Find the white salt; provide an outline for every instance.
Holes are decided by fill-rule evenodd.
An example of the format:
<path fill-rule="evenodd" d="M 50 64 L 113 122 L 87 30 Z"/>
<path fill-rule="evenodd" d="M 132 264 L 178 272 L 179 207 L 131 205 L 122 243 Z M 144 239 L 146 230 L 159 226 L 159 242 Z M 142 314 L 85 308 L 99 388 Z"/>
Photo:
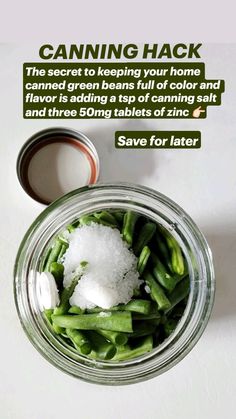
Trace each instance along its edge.
<path fill-rule="evenodd" d="M 65 268 L 64 275 L 64 286 L 68 287 L 79 265 L 83 261 L 87 261 L 88 264 L 76 287 L 69 303 L 83 308 L 91 308 L 98 306 L 107 309 L 111 307 L 122 303 L 126 304 L 132 297 L 135 289 L 138 289 L 141 283 L 137 269 L 137 258 L 122 239 L 121 235 L 118 229 L 114 229 L 110 227 L 93 223 L 88 226 L 81 226 L 69 235 L 69 247 L 65 253 L 63 263 Z"/>

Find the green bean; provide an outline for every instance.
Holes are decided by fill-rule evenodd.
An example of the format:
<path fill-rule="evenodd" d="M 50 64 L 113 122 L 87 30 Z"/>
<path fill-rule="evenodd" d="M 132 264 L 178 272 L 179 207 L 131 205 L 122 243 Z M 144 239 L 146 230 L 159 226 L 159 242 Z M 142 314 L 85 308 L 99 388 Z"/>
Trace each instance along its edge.
<path fill-rule="evenodd" d="M 185 271 L 183 275 L 179 275 L 175 274 L 175 276 L 177 284 L 182 281 L 182 280 L 188 276 L 188 272 Z"/>
<path fill-rule="evenodd" d="M 122 232 L 123 239 L 131 246 L 132 246 L 133 241 L 133 237 L 135 225 L 139 217 L 139 215 L 138 214 L 131 211 L 127 211 L 124 216 Z"/>
<path fill-rule="evenodd" d="M 68 313 L 73 314 L 84 314 L 85 310 L 80 308 L 81 307 L 73 306 L 69 308 Z"/>
<path fill-rule="evenodd" d="M 44 312 L 44 315 L 48 322 L 49 321 L 51 324 L 52 322 L 51 317 L 53 313 L 53 309 L 44 309 L 43 314 Z"/>
<path fill-rule="evenodd" d="M 164 265 L 168 268 L 170 272 L 172 272 L 171 257 L 168 246 L 167 245 L 164 237 L 161 233 L 160 231 L 157 231 L 155 235 L 155 237 L 157 244 L 157 250 Z"/>
<path fill-rule="evenodd" d="M 83 225 L 88 225 L 92 223 L 100 224 L 112 227 L 118 227 L 118 224 L 115 218 L 111 214 L 106 211 L 102 211 L 101 213 L 96 213 L 88 215 L 83 215 L 85 216 L 80 217 L 80 224 Z"/>
<path fill-rule="evenodd" d="M 151 301 L 142 299 L 135 299 L 131 300 L 126 304 L 121 304 L 117 306 L 114 306 L 109 309 L 105 310 L 99 307 L 96 307 L 91 309 L 87 309 L 88 314 L 89 313 L 98 313 L 102 311 L 104 312 L 123 311 L 128 311 L 146 314 L 149 314 L 151 307 Z"/>
<path fill-rule="evenodd" d="M 161 231 L 165 238 L 171 255 L 171 264 L 173 272 L 177 273 L 179 275 L 183 275 L 185 270 L 184 260 L 181 249 L 178 243 L 174 237 L 166 230 L 165 230 L 162 226 Z"/>
<path fill-rule="evenodd" d="M 133 297 L 137 298 L 135 297 L 141 297 L 142 296 L 142 292 L 141 292 L 140 288 L 135 288 L 137 289 L 134 289 L 133 293 Z"/>
<path fill-rule="evenodd" d="M 141 252 L 144 246 L 146 246 L 150 241 L 155 233 L 156 229 L 156 224 L 152 222 L 147 222 L 141 228 L 136 241 L 133 247 L 134 254 L 138 256 Z"/>
<path fill-rule="evenodd" d="M 107 211 L 101 211 L 103 212 L 93 214 L 94 216 L 101 224 L 106 225 L 111 227 L 115 227 L 118 228 L 118 223 L 116 219 L 112 214 Z"/>
<path fill-rule="evenodd" d="M 73 329 L 66 328 L 66 334 L 70 339 L 74 345 L 77 350 L 82 354 L 86 355 L 90 353 L 92 349 L 91 343 L 85 334 L 80 331 Z"/>
<path fill-rule="evenodd" d="M 70 225 L 66 225 L 68 226 L 66 227 L 70 234 L 71 233 L 74 231 L 75 231 L 75 226 L 72 225 L 74 224 L 68 224 Z"/>
<path fill-rule="evenodd" d="M 103 309 L 99 307 L 84 310 L 76 306 L 70 306 L 70 298 L 83 272 L 76 275 L 68 288 L 64 288 L 60 293 L 60 305 L 53 310 L 44 310 L 44 316 L 47 320 L 49 326 L 58 334 L 81 354 L 96 360 L 111 360 L 119 361 L 132 359 L 150 351 L 172 333 L 184 311 L 186 305 L 190 287 L 185 258 L 177 241 L 167 230 L 142 216 L 137 224 L 140 215 L 132 211 L 115 210 L 111 209 L 83 215 L 79 220 L 75 220 L 66 228 L 71 232 L 80 226 L 96 223 L 121 230 L 123 239 L 132 247 L 134 254 L 138 257 L 137 270 L 149 289 L 143 284 L 139 289 L 134 290 L 133 297 L 127 304 L 120 304 L 109 309 Z M 60 289 L 64 275 L 63 257 L 69 245 L 67 239 L 62 234 L 58 236 L 44 261 L 45 269 L 52 273 Z M 81 262 L 81 268 L 86 266 L 88 262 Z"/>
<path fill-rule="evenodd" d="M 164 324 L 164 326 L 163 326 L 166 337 L 169 337 L 175 329 L 178 323 L 178 320 L 174 319 L 168 319 Z"/>
<path fill-rule="evenodd" d="M 74 230 L 75 232 L 75 229 L 79 227 L 80 223 L 80 221 L 81 220 L 77 219 L 75 220 L 71 223 L 72 224 L 67 225 L 67 229 L 71 234 Z"/>
<path fill-rule="evenodd" d="M 58 236 L 58 238 L 59 242 L 60 241 L 62 245 L 65 245 L 68 249 L 69 245 L 68 240 L 62 235 L 64 234 Z"/>
<path fill-rule="evenodd" d="M 170 275 L 167 271 L 165 267 L 155 254 L 152 253 L 151 258 L 152 256 L 153 268 L 153 275 L 158 282 L 166 289 L 171 292 L 175 287 L 178 281 L 174 275 Z"/>
<path fill-rule="evenodd" d="M 112 343 L 107 341 L 104 337 L 97 333 L 93 331 L 88 331 L 87 334 L 91 342 L 93 350 L 90 356 L 96 359 L 107 360 L 113 358 L 116 353 L 117 349 L 116 348 Z"/>
<path fill-rule="evenodd" d="M 141 339 L 136 347 L 132 348 L 128 345 L 120 346 L 117 348 L 117 352 L 115 356 L 114 356 L 112 360 L 117 361 L 126 360 L 134 358 L 142 355 L 146 353 L 151 351 L 153 348 L 153 341 L 152 334 L 148 336 Z"/>
<path fill-rule="evenodd" d="M 88 225 L 92 223 L 95 223 L 100 224 L 100 221 L 93 215 L 85 215 L 81 217 L 80 218 L 79 220 L 81 225 Z"/>
<path fill-rule="evenodd" d="M 73 293 L 76 286 L 81 275 L 77 275 L 72 281 L 69 287 L 68 288 L 64 288 L 61 294 L 60 303 L 54 310 L 53 314 L 56 315 L 61 315 L 67 313 L 70 307 L 69 300 Z"/>
<path fill-rule="evenodd" d="M 99 329 L 96 331 L 116 346 L 119 345 L 123 345 L 127 343 L 128 339 L 128 334 L 124 333 L 111 331 L 100 329 Z"/>
<path fill-rule="evenodd" d="M 139 313 L 132 313 L 132 319 L 135 320 L 147 320 L 145 321 L 150 320 L 156 320 L 160 321 L 161 317 L 160 313 L 157 311 L 155 312 L 153 312 L 147 315 L 146 315 Z"/>
<path fill-rule="evenodd" d="M 124 310 L 134 312 L 145 314 L 149 314 L 151 309 L 151 301 L 142 299 L 133 299 L 125 305 L 120 306 L 124 309 Z"/>
<path fill-rule="evenodd" d="M 50 266 L 49 270 L 53 275 L 56 281 L 57 285 L 61 285 L 63 281 L 64 267 L 63 265 L 57 262 L 52 262 Z"/>
<path fill-rule="evenodd" d="M 144 246 L 141 252 L 138 260 L 137 269 L 141 276 L 145 269 L 150 256 L 151 252 L 148 246 Z"/>
<path fill-rule="evenodd" d="M 149 301 L 151 302 L 151 306 L 149 314 L 135 313 L 134 311 L 132 314 L 132 319 L 135 320 L 144 320 L 148 321 L 153 320 L 160 321 L 161 315 L 158 309 L 157 303 L 153 301 Z"/>
<path fill-rule="evenodd" d="M 81 261 L 80 263 L 80 267 L 83 269 L 85 269 L 87 267 L 88 263 L 87 261 Z"/>
<path fill-rule="evenodd" d="M 80 223 L 79 219 L 75 219 L 72 224 L 72 225 L 75 229 L 79 227 Z"/>
<path fill-rule="evenodd" d="M 151 295 L 152 295 L 157 304 L 159 309 L 164 311 L 164 310 L 168 309 L 171 305 L 170 301 L 169 301 L 160 285 L 158 284 L 150 273 L 146 271 L 143 276 L 146 283 L 149 287 L 151 291 Z"/>
<path fill-rule="evenodd" d="M 67 245 L 63 244 L 60 252 L 58 258 L 58 262 L 62 262 L 61 261 L 68 247 Z"/>
<path fill-rule="evenodd" d="M 161 318 L 156 318 L 148 320 L 148 323 L 154 325 L 155 325 L 155 327 L 159 326 L 161 322 Z"/>
<path fill-rule="evenodd" d="M 57 326 L 52 320 L 52 327 L 54 331 L 58 336 L 59 334 L 62 335 L 65 333 L 65 328 Z"/>
<path fill-rule="evenodd" d="M 59 335 L 62 337 L 65 339 L 66 339 L 67 343 L 70 343 L 71 345 L 72 342 L 66 333 L 66 329 L 64 329 L 62 333 Z M 75 346 L 74 343 L 73 346 Z M 80 350 L 77 348 L 76 348 L 76 349 Z"/>
<path fill-rule="evenodd" d="M 114 306 L 108 309 L 104 309 L 100 307 L 95 307 L 90 309 L 86 309 L 86 314 L 93 314 L 103 312 L 105 313 L 110 312 L 117 311 L 121 311 L 119 306 Z"/>
<path fill-rule="evenodd" d="M 131 339 L 145 336 L 153 334 L 155 330 L 157 325 L 153 323 L 145 321 L 141 321 L 136 323 L 133 325 L 133 333 L 130 333 L 129 336 Z"/>
<path fill-rule="evenodd" d="M 126 214 L 122 211 L 115 211 L 111 214 L 114 216 L 118 223 L 122 225 L 123 224 L 124 214 Z"/>
<path fill-rule="evenodd" d="M 69 300 L 73 293 L 75 288 L 78 283 L 79 280 L 82 275 L 83 271 L 81 271 L 81 273 L 77 275 L 73 278 L 71 283 L 69 287 L 67 288 L 63 288 L 60 299 L 60 304 L 54 309 L 53 314 L 54 316 L 51 317 L 55 317 L 67 313 L 70 307 Z M 64 328 L 59 325 L 58 326 L 54 320 L 53 322 L 53 327 L 54 331 L 58 334 L 61 334 L 64 330 Z M 81 262 L 79 266 L 83 267 L 83 262 Z"/>
<path fill-rule="evenodd" d="M 189 294 L 190 284 L 189 277 L 187 276 L 180 282 L 179 282 L 175 288 L 169 296 L 170 306 L 164 311 L 167 313 L 172 309 L 185 298 Z"/>
<path fill-rule="evenodd" d="M 46 268 L 49 257 L 51 253 L 52 249 L 50 248 L 47 252 L 47 253 L 43 261 L 43 264 L 42 271 L 46 271 Z"/>
<path fill-rule="evenodd" d="M 116 312 L 103 312 L 91 314 L 71 315 L 52 315 L 53 323 L 57 326 L 64 328 L 68 328 L 86 330 L 95 330 L 100 329 L 121 332 L 132 332 L 132 320 L 131 313 L 126 311 Z"/>
<path fill-rule="evenodd" d="M 53 248 L 50 248 L 44 261 L 43 271 L 49 270 L 50 264 L 53 263 L 52 258 L 55 258 L 55 253 L 54 253 L 56 249 L 53 250 L 54 247 L 53 245 Z M 60 246 L 59 244 L 60 242 L 61 244 L 61 250 L 57 249 L 57 251 L 59 250 L 58 256 L 56 256 L 56 260 L 58 260 L 60 259 L 60 255 L 62 251 L 63 247 L 64 246 L 68 247 L 69 245 L 65 238 L 64 237 L 60 235 L 57 239 L 59 243 L 58 244 L 58 246 Z M 52 251 L 52 249 L 54 254 L 51 255 Z M 50 260 L 49 258 L 50 255 Z"/>
<path fill-rule="evenodd" d="M 60 240 L 58 239 L 56 239 L 54 244 L 49 255 L 45 268 L 45 271 L 49 271 L 49 270 L 51 263 L 57 261 L 59 255 L 62 247 L 62 244 Z"/>

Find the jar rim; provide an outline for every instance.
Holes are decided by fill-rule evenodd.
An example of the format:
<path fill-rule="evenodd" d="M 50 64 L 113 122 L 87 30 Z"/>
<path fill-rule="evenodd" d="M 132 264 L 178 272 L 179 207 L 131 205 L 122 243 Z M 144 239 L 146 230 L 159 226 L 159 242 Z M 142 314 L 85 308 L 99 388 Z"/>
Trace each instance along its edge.
<path fill-rule="evenodd" d="M 15 301 L 17 309 L 23 328 L 31 341 L 41 354 L 57 367 L 70 374 L 86 381 L 114 385 L 131 383 L 144 380 L 160 374 L 179 362 L 192 348 L 198 340 L 206 327 L 213 306 L 215 289 L 214 271 L 211 252 L 205 238 L 189 215 L 176 203 L 164 195 L 148 187 L 127 183 L 117 182 L 92 185 L 75 190 L 65 195 L 54 202 L 40 214 L 30 227 L 22 241 L 16 259 L 14 274 L 15 281 L 14 283 Z M 55 234 L 55 229 L 61 230 L 59 219 L 67 225 L 78 207 L 84 213 L 96 205 L 96 209 L 109 202 L 114 208 L 139 206 L 139 211 L 147 213 L 169 228 L 175 237 L 179 241 L 189 261 L 196 264 L 192 269 L 190 277 L 191 285 L 190 297 L 185 312 L 171 336 L 147 354 L 131 360 L 115 363 L 111 361 L 91 361 L 80 356 L 75 356 L 65 349 L 60 342 L 49 333 L 44 327 L 36 306 L 34 300 L 33 282 L 27 281 L 30 270 L 34 269 L 42 254 L 38 251 L 44 240 L 49 241 Z M 31 263 L 35 258 L 35 264 Z"/>

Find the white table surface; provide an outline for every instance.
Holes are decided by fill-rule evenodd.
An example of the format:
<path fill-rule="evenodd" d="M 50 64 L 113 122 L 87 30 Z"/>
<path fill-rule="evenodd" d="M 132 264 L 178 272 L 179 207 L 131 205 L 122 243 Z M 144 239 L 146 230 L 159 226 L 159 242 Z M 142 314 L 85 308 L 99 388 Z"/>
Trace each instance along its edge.
<path fill-rule="evenodd" d="M 0 328 L 1 334 L 0 357 L 0 419 L 58 419 L 71 417 L 85 419 L 122 419 L 126 418 L 145 419 L 162 419 L 179 418 L 184 419 L 235 418 L 236 366 L 236 218 L 236 76 L 236 45 L 221 46 L 211 45 L 202 47 L 202 57 L 206 64 L 206 78 L 223 78 L 227 82 L 222 107 L 208 108 L 208 119 L 199 121 L 187 120 L 99 120 L 24 120 L 22 116 L 22 62 L 37 60 L 37 46 L 17 46 L 1 45 L 0 50 L 0 125 L 1 129 L 0 154 L 0 197 L 1 206 L 0 251 L 1 269 L 0 292 Z M 61 125 L 79 129 L 93 139 L 101 159 L 101 180 L 121 180 L 139 183 L 155 188 L 172 198 L 190 214 L 205 234 L 213 251 L 217 282 L 216 300 L 209 324 L 202 337 L 190 354 L 178 365 L 163 375 L 143 383 L 121 387 L 98 386 L 82 382 L 64 374 L 44 360 L 29 342 L 20 325 L 15 309 L 13 297 L 13 265 L 18 246 L 27 228 L 43 208 L 24 194 L 17 180 L 15 166 L 17 155 L 21 146 L 30 135 L 43 128 Z M 118 129 L 154 129 L 193 130 L 199 128 L 202 132 L 202 148 L 198 150 L 115 150 L 114 145 L 114 132 Z"/>

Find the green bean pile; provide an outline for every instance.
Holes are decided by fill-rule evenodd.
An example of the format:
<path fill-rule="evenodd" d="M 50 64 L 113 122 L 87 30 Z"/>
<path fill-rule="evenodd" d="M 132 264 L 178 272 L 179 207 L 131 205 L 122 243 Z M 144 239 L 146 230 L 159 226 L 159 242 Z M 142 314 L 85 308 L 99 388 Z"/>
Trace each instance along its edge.
<path fill-rule="evenodd" d="M 167 338 L 174 330 L 185 309 L 190 287 L 187 264 L 184 256 L 179 245 L 173 236 L 161 226 L 137 213 L 130 211 L 111 210 L 99 212 L 83 216 L 71 224 L 67 228 L 70 233 L 84 224 L 97 223 L 119 229 L 123 238 L 138 258 L 137 269 L 143 282 L 129 303 L 112 307 L 108 311 L 98 307 L 84 310 L 75 306 L 70 306 L 69 301 L 81 276 L 76 274 L 68 288 L 63 288 L 64 267 L 62 262 L 64 254 L 69 245 L 66 239 L 62 236 L 57 237 L 44 262 L 44 270 L 52 273 L 56 281 L 60 295 L 60 304 L 54 310 L 44 310 L 44 314 L 50 327 L 68 344 L 81 354 L 93 359 L 119 361 L 131 359 L 149 352 Z M 85 267 L 87 262 L 81 262 L 81 268 Z"/>

